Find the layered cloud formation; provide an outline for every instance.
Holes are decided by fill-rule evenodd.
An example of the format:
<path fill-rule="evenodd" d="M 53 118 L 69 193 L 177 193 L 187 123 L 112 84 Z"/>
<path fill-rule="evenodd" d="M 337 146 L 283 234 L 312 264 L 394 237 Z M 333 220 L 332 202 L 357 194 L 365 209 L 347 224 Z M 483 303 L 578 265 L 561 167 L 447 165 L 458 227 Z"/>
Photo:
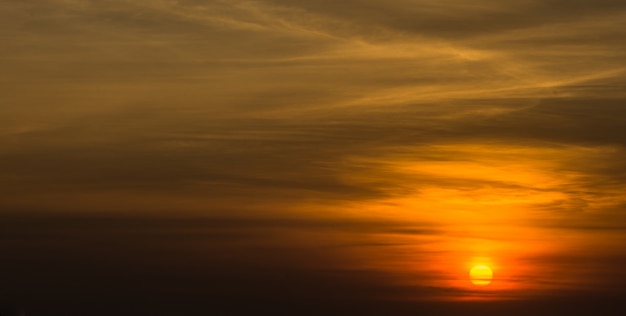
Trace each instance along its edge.
<path fill-rule="evenodd" d="M 272 280 L 280 268 L 291 267 L 299 277 L 316 270 L 324 281 L 341 270 L 349 276 L 339 282 L 348 289 L 365 288 L 346 299 L 385 298 L 380 289 L 403 301 L 423 300 L 527 299 L 541 295 L 596 292 L 620 296 L 624 285 L 622 244 L 625 234 L 626 134 L 625 1 L 493 1 L 367 0 L 339 1 L 261 0 L 257 1 L 143 0 L 27 0 L 0 3 L 0 67 L 3 73 L 0 90 L 0 210 L 7 215 L 6 248 L 19 249 L 26 242 L 36 252 L 48 247 L 47 238 L 68 234 L 89 240 L 126 240 L 140 250 L 178 235 L 173 249 L 184 259 L 206 253 L 203 262 L 228 275 L 237 275 L 245 267 L 267 267 L 256 274 L 219 280 L 218 286 L 253 295 L 257 289 L 241 290 L 242 280 Z M 499 268 L 502 286 L 491 292 L 472 292 L 463 276 L 472 260 L 487 260 Z M 134 233 L 115 238 L 101 231 L 72 226 L 92 227 L 99 220 Z M 106 265 L 82 262 L 68 252 L 59 257 L 43 252 L 41 262 L 81 262 L 104 270 Z M 298 285 L 324 288 L 333 281 L 315 285 L 305 276 L 293 282 L 277 281 L 276 292 Z M 105 252 L 118 260 L 142 261 L 129 251 Z M 91 246 L 61 240 L 73 252 L 87 251 Z M 186 260 L 164 262 L 166 271 L 179 271 Z M 577 275 L 574 279 L 553 272 L 565 270 Z M 18 250 L 6 250 L 19 258 L 26 258 Z M 293 253 L 292 259 L 270 254 Z M 302 300 L 314 295 L 303 289 Z M 131 264 L 121 275 L 136 270 Z M 203 240 L 204 251 L 193 240 Z"/>

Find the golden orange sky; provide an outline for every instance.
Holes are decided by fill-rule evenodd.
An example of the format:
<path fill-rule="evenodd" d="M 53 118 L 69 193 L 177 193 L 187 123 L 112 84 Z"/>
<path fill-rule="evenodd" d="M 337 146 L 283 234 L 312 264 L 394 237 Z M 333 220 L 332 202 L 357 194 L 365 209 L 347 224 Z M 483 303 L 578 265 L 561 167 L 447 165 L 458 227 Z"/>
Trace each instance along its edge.
<path fill-rule="evenodd" d="M 12 260 L 0 273 L 14 289 L 5 293 L 7 304 L 34 311 L 56 299 L 52 284 L 62 275 L 94 290 L 86 294 L 65 288 L 87 306 L 105 296 L 129 302 L 125 293 L 140 292 L 178 302 L 172 287 L 186 300 L 214 295 L 216 301 L 279 298 L 296 306 L 309 302 L 383 302 L 398 310 L 431 302 L 573 302 L 581 298 L 621 298 L 626 296 L 626 195 L 626 1 L 506 0 L 346 0 L 25 0 L 0 2 L 0 176 L 0 223 L 4 232 L 0 247 Z M 494 277 L 489 286 L 477 287 L 470 282 L 469 269 L 480 264 L 491 266 Z M 139 285 L 163 277 L 163 288 Z M 59 267 L 57 273 L 40 270 L 40 266 Z"/>

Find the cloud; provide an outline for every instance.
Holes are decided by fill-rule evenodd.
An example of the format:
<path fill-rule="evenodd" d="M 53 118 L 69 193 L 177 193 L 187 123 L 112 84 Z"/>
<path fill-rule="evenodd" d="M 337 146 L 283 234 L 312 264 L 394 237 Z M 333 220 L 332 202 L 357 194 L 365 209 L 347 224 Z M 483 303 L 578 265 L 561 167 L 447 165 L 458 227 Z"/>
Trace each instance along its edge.
<path fill-rule="evenodd" d="M 467 296 L 464 267 L 453 266 L 481 252 L 492 252 L 494 263 L 511 267 L 500 298 L 531 297 L 531 290 L 544 291 L 551 277 L 528 277 L 561 265 L 549 252 L 563 253 L 578 241 L 621 241 L 624 199 L 621 192 L 626 180 L 623 103 L 625 82 L 623 25 L 626 9 L 623 1 L 473 1 L 471 5 L 459 0 L 263 1 L 106 1 L 53 0 L 9 2 L 0 5 L 1 36 L 5 39 L 0 55 L 0 66 L 7 75 L 0 78 L 0 169 L 3 213 L 50 214 L 43 220 L 27 224 L 10 222 L 4 231 L 7 251 L 20 256 L 20 246 L 32 247 L 12 268 L 33 258 L 61 267 L 66 263 L 104 269 L 111 262 L 129 285 L 142 264 L 141 252 L 156 263 L 142 280 L 183 271 L 188 259 L 192 268 L 187 276 L 199 275 L 236 294 L 247 281 L 270 282 L 274 278 L 285 278 L 273 295 L 324 279 L 301 297 L 309 298 L 333 284 L 333 275 L 347 273 L 342 293 L 356 292 L 355 297 L 375 297 L 382 292 L 456 298 Z M 621 250 L 609 246 L 592 251 L 591 246 L 578 251 L 608 258 Z M 204 263 L 235 278 L 232 285 L 216 273 L 203 274 Z M 545 257 L 534 270 L 521 268 L 525 258 Z M 280 271 L 287 266 L 300 277 L 292 285 Z M 179 256 L 170 258 L 155 246 L 160 243 Z M 30 264 L 44 279 L 60 280 Z M 174 275 L 171 285 L 185 283 Z M 376 275 L 370 283 L 364 275 Z"/>

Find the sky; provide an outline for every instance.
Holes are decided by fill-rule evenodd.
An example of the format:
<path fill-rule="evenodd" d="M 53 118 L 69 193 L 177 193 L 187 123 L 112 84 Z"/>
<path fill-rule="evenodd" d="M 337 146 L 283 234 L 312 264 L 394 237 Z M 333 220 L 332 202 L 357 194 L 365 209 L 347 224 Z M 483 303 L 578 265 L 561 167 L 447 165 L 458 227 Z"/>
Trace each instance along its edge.
<path fill-rule="evenodd" d="M 0 254 L 0 315 L 502 315 L 609 314 L 626 309 L 626 195 L 626 2 L 619 0 L 315 0 L 0 0 Z M 488 265 L 494 273 L 490 285 L 473 285 L 468 272 L 476 265 Z"/>

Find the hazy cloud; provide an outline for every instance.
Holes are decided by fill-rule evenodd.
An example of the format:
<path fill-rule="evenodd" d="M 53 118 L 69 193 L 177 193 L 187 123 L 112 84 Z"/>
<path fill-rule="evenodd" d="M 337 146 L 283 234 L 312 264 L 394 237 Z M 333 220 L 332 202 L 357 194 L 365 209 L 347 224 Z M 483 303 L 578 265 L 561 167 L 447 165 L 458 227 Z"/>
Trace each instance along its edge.
<path fill-rule="evenodd" d="M 265 287 L 242 289 L 242 284 L 278 282 L 257 302 L 279 293 L 303 291 L 278 302 L 334 301 L 334 294 L 349 300 L 397 295 L 401 311 L 414 299 L 536 299 L 537 293 L 576 297 L 591 283 L 616 297 L 623 294 L 621 274 L 614 280 L 594 272 L 621 270 L 624 209 L 623 187 L 626 183 L 624 104 L 626 77 L 624 42 L 625 1 L 467 1 L 393 0 L 308 1 L 296 0 L 222 1 L 30 0 L 0 2 L 0 71 L 0 199 L 3 250 L 18 259 L 5 265 L 15 287 L 22 277 L 41 289 L 34 297 L 42 297 L 64 278 L 40 267 L 54 266 L 80 285 L 93 289 L 90 302 L 103 293 L 94 283 L 113 289 L 165 275 L 174 289 L 199 276 L 189 290 L 199 299 L 205 292 L 228 301 L 241 293 L 250 300 Z M 487 257 L 503 273 L 500 293 L 468 291 L 465 263 Z M 119 285 L 90 271 L 109 267 L 121 274 Z M 167 285 L 154 293 L 139 285 L 134 289 L 162 297 L 177 297 Z M 570 282 L 554 275 L 559 268 L 581 277 Z M 155 262 L 142 277 L 133 277 L 146 262 Z M 216 283 L 210 291 L 199 283 Z M 159 245 L 176 254 L 171 259 Z"/>

